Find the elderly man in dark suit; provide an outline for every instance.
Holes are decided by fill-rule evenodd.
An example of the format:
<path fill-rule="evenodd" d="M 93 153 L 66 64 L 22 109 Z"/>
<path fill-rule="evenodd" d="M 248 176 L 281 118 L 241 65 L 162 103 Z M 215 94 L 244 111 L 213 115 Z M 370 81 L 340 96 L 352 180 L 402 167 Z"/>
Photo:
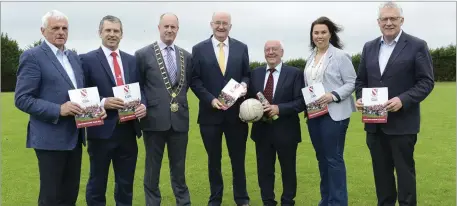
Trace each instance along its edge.
<path fill-rule="evenodd" d="M 141 72 L 140 84 L 144 89 L 147 102 L 147 115 L 141 122 L 144 134 L 143 135 L 146 153 L 146 161 L 144 181 L 144 189 L 146 197 L 146 206 L 153 206 L 160 205 L 161 201 L 161 196 L 159 188 L 159 182 L 161 165 L 165 144 L 167 144 L 168 157 L 170 162 L 171 180 L 171 184 L 176 200 L 176 206 L 191 205 L 189 191 L 185 179 L 185 162 L 188 139 L 189 123 L 189 113 L 187 95 L 189 81 L 191 69 L 191 55 L 185 50 L 174 44 L 179 28 L 179 21 L 177 16 L 171 13 L 167 13 L 160 16 L 160 21 L 158 27 L 160 34 L 160 40 L 137 51 L 135 54 L 137 61 L 137 66 Z"/>
<path fill-rule="evenodd" d="M 260 188 L 263 205 L 268 206 L 273 206 L 277 205 L 274 192 L 276 154 L 280 162 L 283 185 L 283 192 L 281 198 L 281 205 L 294 205 L 297 187 L 296 168 L 296 154 L 298 143 L 301 142 L 301 134 L 299 113 L 305 109 L 305 105 L 301 90 L 304 84 L 303 73 L 297 68 L 285 65 L 281 60 L 284 52 L 283 46 L 278 40 L 266 41 L 264 49 L 265 57 L 268 66 L 262 66 L 253 70 L 251 74 L 250 83 L 248 91 L 249 97 L 256 98 L 257 92 L 262 92 L 271 105 L 264 106 L 265 116 L 267 121 L 258 121 L 253 123 L 251 133 L 252 140 L 255 141 L 256 148 L 258 181 Z M 275 120 L 270 120 L 275 115 L 280 117 Z"/>
<path fill-rule="evenodd" d="M 139 72 L 136 67 L 135 57 L 120 50 L 119 45 L 123 35 L 123 29 L 121 20 L 113 16 L 109 15 L 102 18 L 99 25 L 99 34 L 102 41 L 101 47 L 86 54 L 80 55 L 87 84 L 87 86 L 98 88 L 102 104 L 107 111 L 107 118 L 104 122 L 104 125 L 87 128 L 88 150 L 90 161 L 90 174 L 86 191 L 86 201 L 88 206 L 103 205 L 107 204 L 105 196 L 109 170 L 111 162 L 113 163 L 113 169 L 116 176 L 115 180 L 116 184 L 114 195 L 116 204 L 125 206 L 132 205 L 134 180 L 138 151 L 136 137 L 141 137 L 141 131 L 138 119 L 124 122 L 119 121 L 118 109 L 122 109 L 124 106 L 122 99 L 114 97 L 113 91 L 113 87 L 132 83 L 139 82 Z M 141 118 L 145 116 L 146 112 L 144 96 L 142 96 L 143 103 L 136 107 L 136 117 Z"/>
<path fill-rule="evenodd" d="M 434 79 L 432 61 L 426 42 L 401 30 L 404 19 L 402 10 L 397 4 L 390 2 L 380 5 L 378 23 L 383 36 L 368 42 L 364 45 L 356 81 L 356 106 L 360 111 L 363 106 L 361 98 L 363 88 L 382 87 L 388 87 L 388 93 L 389 99 L 385 105 L 388 112 L 388 119 L 386 124 L 365 124 L 365 130 L 367 134 L 367 144 L 371 153 L 378 205 L 395 205 L 397 198 L 397 189 L 395 185 L 394 168 L 397 174 L 398 190 L 398 201 L 400 205 L 417 205 L 416 190 L 416 182 L 415 165 L 413 155 L 420 127 L 420 104 L 431 92 L 434 86 Z"/>
<path fill-rule="evenodd" d="M 227 110 L 222 110 L 223 106 L 217 98 L 223 88 L 228 82 L 232 78 L 243 85 L 246 94 L 250 74 L 248 50 L 247 45 L 228 36 L 232 25 L 230 14 L 223 12 L 214 13 L 210 24 L 213 30 L 213 34 L 210 38 L 203 41 L 194 46 L 192 50 L 193 62 L 193 70 L 191 87 L 193 91 L 199 99 L 199 109 L 198 122 L 200 126 L 200 131 L 206 151 L 208 155 L 208 168 L 211 194 L 209 198 L 209 205 L 220 205 L 222 201 L 223 189 L 223 181 L 221 167 L 222 133 L 225 134 L 229 154 L 231 161 L 233 176 L 233 188 L 234 198 L 237 205 L 245 205 L 249 204 L 249 198 L 246 187 L 245 162 L 246 143 L 248 132 L 248 125 L 239 119 L 239 108 L 242 98 Z"/>
<path fill-rule="evenodd" d="M 82 110 L 77 104 L 70 102 L 68 90 L 85 87 L 84 76 L 79 57 L 73 52 L 65 47 L 68 35 L 68 18 L 61 12 L 54 10 L 44 14 L 41 31 L 45 39 L 42 44 L 26 51 L 21 55 L 20 59 L 15 92 L 15 104 L 18 109 L 30 115 L 27 132 L 26 148 L 34 148 L 37 156 L 40 176 L 40 189 L 38 201 L 38 206 L 59 205 L 76 205 L 79 189 L 81 166 L 82 144 L 85 144 L 84 129 L 77 129 L 74 114 L 81 114 Z M 107 117 L 103 109 L 103 118 Z"/>

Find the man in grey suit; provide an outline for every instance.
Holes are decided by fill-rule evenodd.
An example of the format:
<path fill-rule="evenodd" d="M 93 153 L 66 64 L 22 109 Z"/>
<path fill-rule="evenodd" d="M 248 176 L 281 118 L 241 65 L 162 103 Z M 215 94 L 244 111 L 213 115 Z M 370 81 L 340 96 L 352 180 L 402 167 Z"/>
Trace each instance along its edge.
<path fill-rule="evenodd" d="M 167 13 L 160 16 L 160 21 L 158 27 L 160 34 L 160 40 L 137 51 L 135 54 L 137 61 L 137 66 L 140 71 L 140 83 L 144 89 L 147 106 L 147 115 L 141 122 L 146 152 L 144 187 L 147 206 L 153 206 L 160 205 L 161 201 L 161 196 L 159 188 L 159 183 L 161 163 L 163 156 L 165 144 L 167 144 L 168 157 L 170 162 L 171 180 L 172 189 L 176 198 L 176 205 L 190 205 L 190 197 L 187 185 L 185 179 L 185 164 L 189 125 L 189 116 L 187 96 L 188 84 L 190 79 L 191 59 L 191 54 L 173 43 L 179 29 L 179 24 L 177 16 L 171 13 Z"/>

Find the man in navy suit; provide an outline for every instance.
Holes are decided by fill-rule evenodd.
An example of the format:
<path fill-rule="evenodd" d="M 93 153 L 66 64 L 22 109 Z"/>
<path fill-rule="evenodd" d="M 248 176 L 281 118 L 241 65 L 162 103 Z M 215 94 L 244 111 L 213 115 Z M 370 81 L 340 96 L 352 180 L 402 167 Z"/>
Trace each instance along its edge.
<path fill-rule="evenodd" d="M 90 159 L 90 176 L 87 184 L 86 193 L 86 201 L 88 206 L 97 205 L 106 205 L 106 200 L 105 196 L 110 165 L 112 161 L 115 175 L 115 181 L 116 185 L 114 194 L 116 205 L 122 206 L 132 205 L 134 175 L 135 171 L 138 151 L 136 137 L 141 137 L 141 132 L 138 119 L 122 122 L 119 121 L 118 109 L 124 108 L 124 103 L 122 99 L 114 97 L 113 91 L 113 87 L 132 83 L 139 82 L 139 73 L 136 67 L 136 62 L 135 57 L 119 50 L 119 43 L 122 38 L 123 30 L 122 23 L 119 18 L 109 15 L 100 20 L 99 33 L 103 45 L 99 48 L 86 54 L 80 55 L 88 87 L 98 87 L 101 103 L 107 111 L 107 118 L 104 122 L 104 125 L 87 128 L 88 148 L 88 152 Z M 135 114 L 137 118 L 143 118 L 147 112 L 144 104 L 140 104 L 136 109 Z M 142 99 L 144 103 L 144 95 Z"/>
<path fill-rule="evenodd" d="M 389 99 L 385 105 L 388 112 L 387 124 L 365 124 L 365 130 L 367 134 L 367 144 L 371 153 L 378 205 L 395 205 L 397 198 L 397 189 L 395 185 L 394 167 L 397 175 L 398 187 L 398 201 L 400 205 L 417 205 L 415 165 L 413 155 L 416 142 L 420 127 L 420 104 L 431 92 L 434 86 L 434 79 L 432 61 L 426 41 L 410 35 L 401 30 L 404 19 L 402 9 L 396 4 L 391 2 L 380 5 L 378 22 L 382 36 L 366 43 L 363 49 L 356 82 L 356 93 L 357 101 L 356 106 L 360 111 L 364 105 L 361 99 L 363 88 L 388 87 L 388 95 Z"/>
<path fill-rule="evenodd" d="M 17 108 L 30 115 L 27 130 L 27 148 L 34 148 L 37 156 L 40 176 L 40 189 L 38 201 L 38 206 L 61 205 L 76 205 L 79 188 L 81 166 L 82 144 L 85 144 L 84 129 L 77 129 L 74 114 L 81 114 L 82 110 L 77 104 L 70 102 L 68 90 L 85 87 L 83 72 L 77 54 L 64 47 L 68 36 L 68 18 L 61 12 L 54 10 L 45 14 L 42 20 L 41 32 L 45 38 L 44 42 L 40 45 L 25 51 L 20 57 L 15 94 L 15 104 Z M 102 118 L 106 117 L 103 109 Z"/>
<path fill-rule="evenodd" d="M 251 131 L 251 138 L 255 142 L 256 148 L 258 180 L 260 188 L 263 205 L 268 206 L 272 206 L 276 205 L 274 190 L 276 153 L 280 162 L 283 185 L 283 193 L 281 197 L 281 205 L 294 205 L 297 187 L 296 168 L 296 153 L 298 144 L 301 140 L 300 120 L 298 114 L 305 109 L 304 101 L 301 90 L 304 84 L 303 73 L 297 68 L 285 65 L 281 60 L 284 52 L 282 44 L 279 41 L 273 40 L 265 43 L 264 51 L 267 66 L 262 66 L 253 70 L 251 74 L 248 96 L 251 98 L 256 98 L 256 94 L 260 92 L 264 94 L 265 98 L 269 101 L 270 105 L 264 105 L 264 120 L 253 123 Z M 274 115 L 280 116 L 275 120 L 271 120 Z"/>
<path fill-rule="evenodd" d="M 217 98 L 223 88 L 228 82 L 232 78 L 243 85 L 246 94 L 250 74 L 248 50 L 247 45 L 235 39 L 229 37 L 229 32 L 231 28 L 231 18 L 230 14 L 222 12 L 215 12 L 212 17 L 211 26 L 213 30 L 213 34 L 210 38 L 199 43 L 193 47 L 192 52 L 193 73 L 192 78 L 191 88 L 199 100 L 199 109 L 198 122 L 200 126 L 200 131 L 208 157 L 208 168 L 211 193 L 209 200 L 209 205 L 220 205 L 222 201 L 223 187 L 223 180 L 221 170 L 221 162 L 222 134 L 225 134 L 229 154 L 231 161 L 233 176 L 233 186 L 234 198 L 237 205 L 245 205 L 249 204 L 249 198 L 246 187 L 245 162 L 246 143 L 248 132 L 248 125 L 240 120 L 238 116 L 240 103 L 243 99 L 238 100 L 233 106 L 226 110 L 223 110 L 223 106 Z"/>

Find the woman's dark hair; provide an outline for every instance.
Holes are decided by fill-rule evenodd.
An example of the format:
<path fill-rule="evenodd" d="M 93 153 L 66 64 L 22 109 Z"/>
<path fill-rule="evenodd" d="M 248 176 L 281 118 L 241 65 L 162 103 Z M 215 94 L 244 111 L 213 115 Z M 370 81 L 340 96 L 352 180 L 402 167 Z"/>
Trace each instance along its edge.
<path fill-rule="evenodd" d="M 316 46 L 313 41 L 313 29 L 316 24 L 323 24 L 327 26 L 330 34 L 331 36 L 329 41 L 333 46 L 337 48 L 342 49 L 343 46 L 338 35 L 336 34 L 341 31 L 342 31 L 342 28 L 337 25 L 328 18 L 324 16 L 319 18 L 312 23 L 310 31 L 310 46 L 313 50 Z"/>

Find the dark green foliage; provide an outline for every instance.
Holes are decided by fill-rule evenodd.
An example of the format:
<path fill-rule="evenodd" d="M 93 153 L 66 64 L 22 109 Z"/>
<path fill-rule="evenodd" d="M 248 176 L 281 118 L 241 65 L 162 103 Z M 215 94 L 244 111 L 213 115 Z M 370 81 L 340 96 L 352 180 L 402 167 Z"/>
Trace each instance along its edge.
<path fill-rule="evenodd" d="M 19 62 L 19 58 L 23 51 L 15 40 L 11 39 L 5 34 L 1 33 L 1 92 L 14 91 L 16 82 L 16 75 Z M 433 60 L 434 73 L 436 81 L 456 81 L 456 45 L 447 45 L 449 46 L 433 49 L 429 49 Z M 285 64 L 296 67 L 303 71 L 306 63 L 305 59 L 292 59 L 284 62 Z M 355 70 L 357 71 L 360 60 L 360 53 L 352 56 L 352 60 Z M 265 62 L 250 62 L 250 68 L 253 69 L 266 64 Z M 26 47 L 25 49 L 29 49 L 41 44 L 43 40 L 41 39 Z M 73 47 L 72 51 L 77 52 Z"/>

